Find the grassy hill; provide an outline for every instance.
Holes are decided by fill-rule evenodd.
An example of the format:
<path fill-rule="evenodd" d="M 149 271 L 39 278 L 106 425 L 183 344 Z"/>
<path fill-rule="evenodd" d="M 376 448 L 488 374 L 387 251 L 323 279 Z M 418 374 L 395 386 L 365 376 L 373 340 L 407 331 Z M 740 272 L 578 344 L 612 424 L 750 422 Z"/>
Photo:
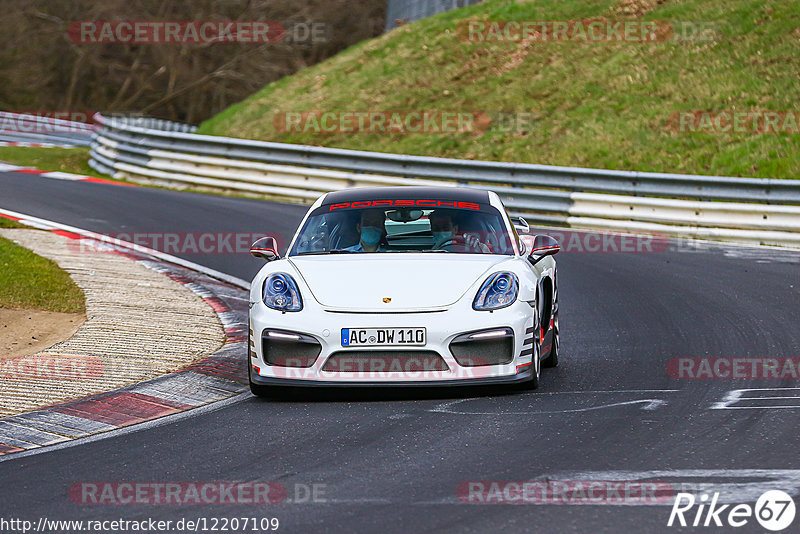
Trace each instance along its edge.
<path fill-rule="evenodd" d="M 320 64 L 274 83 L 202 124 L 200 133 L 286 142 L 388 152 L 602 168 L 784 178 L 800 178 L 800 133 L 781 122 L 783 133 L 693 133 L 680 130 L 675 120 L 676 113 L 700 110 L 708 112 L 767 110 L 800 112 L 800 11 L 795 0 L 593 0 L 490 0 L 482 4 L 450 12 L 401 27 L 385 35 L 361 43 Z M 471 20 L 571 21 L 595 19 L 656 21 L 657 27 L 704 29 L 700 39 L 660 39 L 655 42 L 540 41 L 476 42 L 464 38 L 464 24 Z M 282 132 L 279 119 L 288 111 L 396 111 L 424 110 L 465 112 L 494 118 L 487 127 L 464 133 Z M 499 111 L 521 119 L 514 128 L 503 128 L 497 121 Z"/>

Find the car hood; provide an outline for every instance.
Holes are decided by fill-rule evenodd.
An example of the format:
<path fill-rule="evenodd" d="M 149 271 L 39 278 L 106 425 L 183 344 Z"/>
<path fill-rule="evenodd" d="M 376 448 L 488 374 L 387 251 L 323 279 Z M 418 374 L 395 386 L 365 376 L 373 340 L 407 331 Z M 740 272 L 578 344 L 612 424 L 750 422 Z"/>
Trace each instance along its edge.
<path fill-rule="evenodd" d="M 344 311 L 392 312 L 449 306 L 459 300 L 476 281 L 480 283 L 490 269 L 499 263 L 508 260 L 510 256 L 459 254 L 404 254 L 385 254 L 291 257 L 290 260 L 306 283 L 316 300 L 323 306 Z"/>

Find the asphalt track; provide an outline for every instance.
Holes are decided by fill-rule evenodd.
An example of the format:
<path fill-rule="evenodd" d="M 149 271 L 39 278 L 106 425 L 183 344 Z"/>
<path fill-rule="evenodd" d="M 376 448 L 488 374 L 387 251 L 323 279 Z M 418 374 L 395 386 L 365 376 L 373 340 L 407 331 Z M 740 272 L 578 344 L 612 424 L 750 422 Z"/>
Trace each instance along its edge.
<path fill-rule="evenodd" d="M 676 357 L 800 357 L 800 259 L 796 254 L 721 245 L 650 253 L 564 253 L 557 256 L 560 282 L 561 366 L 544 371 L 539 391 L 489 390 L 313 392 L 271 402 L 246 395 L 218 409 L 67 448 L 0 461 L 0 518 L 46 519 L 158 519 L 241 517 L 277 517 L 284 532 L 661 532 L 679 529 L 666 527 L 671 505 L 565 504 L 470 504 L 459 501 L 458 487 L 468 481 L 622 480 L 626 477 L 672 484 L 708 484 L 709 493 L 721 488 L 732 502 L 754 502 L 765 486 L 789 492 L 797 502 L 800 491 L 800 400 L 770 398 L 800 395 L 798 390 L 744 392 L 767 400 L 730 402 L 727 409 L 715 409 L 731 390 L 800 387 L 798 379 L 678 380 L 667 375 L 667 361 Z M 304 211 L 303 207 L 252 200 L 49 179 L 31 175 L 0 173 L 0 207 L 99 232 L 275 232 L 288 238 Z M 280 504 L 88 505 L 74 503 L 68 492 L 73 483 L 90 482 L 278 482 L 287 488 L 289 500 Z M 248 280 L 261 264 L 245 254 L 177 255 Z M 318 502 L 291 502 L 311 484 L 323 489 Z M 753 519 L 737 532 L 764 532 Z M 799 517 L 786 532 L 798 532 Z"/>

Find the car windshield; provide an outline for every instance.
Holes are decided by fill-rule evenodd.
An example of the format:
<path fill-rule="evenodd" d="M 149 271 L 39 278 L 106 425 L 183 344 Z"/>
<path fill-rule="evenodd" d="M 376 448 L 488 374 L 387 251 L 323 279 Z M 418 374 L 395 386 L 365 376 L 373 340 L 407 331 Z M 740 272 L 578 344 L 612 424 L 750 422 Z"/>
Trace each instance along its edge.
<path fill-rule="evenodd" d="M 374 207 L 379 202 L 390 204 L 397 201 L 353 202 L 352 204 L 367 206 L 357 208 L 334 205 L 324 205 L 318 208 L 308 217 L 290 252 L 289 256 L 380 252 L 387 253 L 437 253 L 514 255 L 514 248 L 502 215 L 497 209 L 488 205 L 466 204 L 468 208 L 452 207 Z M 432 201 L 439 205 L 447 203 L 443 201 Z"/>

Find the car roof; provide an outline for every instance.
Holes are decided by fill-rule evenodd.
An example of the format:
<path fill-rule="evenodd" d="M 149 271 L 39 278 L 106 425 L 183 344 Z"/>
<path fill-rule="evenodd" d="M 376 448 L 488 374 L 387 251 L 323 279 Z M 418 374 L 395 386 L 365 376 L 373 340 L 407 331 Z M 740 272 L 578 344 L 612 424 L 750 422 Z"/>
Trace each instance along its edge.
<path fill-rule="evenodd" d="M 355 202 L 363 200 L 397 200 L 402 199 L 417 200 L 429 198 L 454 201 L 478 203 L 490 203 L 488 191 L 477 189 L 461 187 L 400 186 L 395 187 L 371 187 L 351 188 L 328 193 L 320 205 L 327 205 L 340 203 Z"/>

